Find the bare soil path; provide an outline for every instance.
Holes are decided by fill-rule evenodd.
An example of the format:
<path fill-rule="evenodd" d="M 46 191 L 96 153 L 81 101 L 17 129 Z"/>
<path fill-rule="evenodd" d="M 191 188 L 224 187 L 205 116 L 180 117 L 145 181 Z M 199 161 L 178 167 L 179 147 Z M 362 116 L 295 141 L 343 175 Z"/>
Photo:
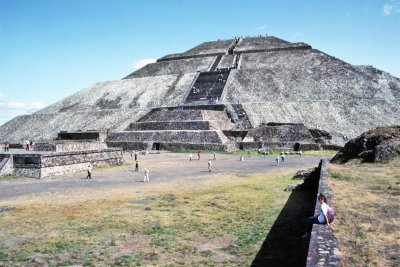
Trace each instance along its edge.
<path fill-rule="evenodd" d="M 222 154 L 217 154 L 215 161 L 212 154 L 202 154 L 200 160 L 197 160 L 197 155 L 193 154 L 193 158 L 191 162 L 189 160 L 189 155 L 182 153 L 162 153 L 158 154 L 139 155 L 139 172 L 134 172 L 134 166 L 129 158 L 128 165 L 115 168 L 100 168 L 93 171 L 91 180 L 84 179 L 87 173 L 75 173 L 70 175 L 39 179 L 29 178 L 24 178 L 0 181 L 0 200 L 4 200 L 16 197 L 25 196 L 32 196 L 50 193 L 65 192 L 77 190 L 108 189 L 142 184 L 144 174 L 143 168 L 149 169 L 150 173 L 150 183 L 154 183 L 172 179 L 183 179 L 188 183 L 197 181 L 194 177 L 232 173 L 245 176 L 254 173 L 259 173 L 283 170 L 287 168 L 299 170 L 317 166 L 321 157 L 316 157 L 292 155 L 287 156 L 285 162 L 277 166 L 273 156 L 262 157 L 256 156 L 245 156 L 244 161 L 240 161 L 240 156 L 236 155 Z M 212 161 L 212 172 L 208 171 L 207 165 L 208 160 Z"/>

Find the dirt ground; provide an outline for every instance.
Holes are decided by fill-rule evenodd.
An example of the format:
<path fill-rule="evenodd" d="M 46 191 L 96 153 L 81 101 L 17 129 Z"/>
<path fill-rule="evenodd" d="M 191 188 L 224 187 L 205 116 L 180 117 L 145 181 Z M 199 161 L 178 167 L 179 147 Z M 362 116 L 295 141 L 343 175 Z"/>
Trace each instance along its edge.
<path fill-rule="evenodd" d="M 28 178 L 0 181 L 0 201 L 12 198 L 26 196 L 35 196 L 43 194 L 54 194 L 58 192 L 65 193 L 78 190 L 92 190 L 106 188 L 115 188 L 136 185 L 134 184 L 142 185 L 144 174 L 143 168 L 147 168 L 150 172 L 150 183 L 156 183 L 159 181 L 165 181 L 173 179 L 178 179 L 185 183 L 202 182 L 199 177 L 203 176 L 207 177 L 211 176 L 217 178 L 219 174 L 227 174 L 232 173 L 246 176 L 255 173 L 261 173 L 289 169 L 304 169 L 317 166 L 321 157 L 301 157 L 297 155 L 290 155 L 286 157 L 285 162 L 277 166 L 274 156 L 245 156 L 244 161 L 240 161 L 240 156 L 225 154 L 217 154 L 215 161 L 213 154 L 202 154 L 200 160 L 197 159 L 197 154 L 193 154 L 193 158 L 191 162 L 189 160 L 189 154 L 181 153 L 162 153 L 158 154 L 139 155 L 139 172 L 134 172 L 134 166 L 129 154 L 124 155 L 128 165 L 109 168 L 98 168 L 93 170 L 92 179 L 88 180 L 84 179 L 87 173 L 82 172 L 69 175 L 40 179 Z M 212 172 L 208 171 L 207 161 L 212 160 Z"/>

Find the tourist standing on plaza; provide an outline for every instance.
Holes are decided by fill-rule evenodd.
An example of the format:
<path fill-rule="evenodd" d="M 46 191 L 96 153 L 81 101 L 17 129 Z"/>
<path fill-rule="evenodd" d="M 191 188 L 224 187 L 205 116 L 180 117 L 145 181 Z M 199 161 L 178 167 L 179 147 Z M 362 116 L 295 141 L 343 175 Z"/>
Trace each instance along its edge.
<path fill-rule="evenodd" d="M 91 179 L 92 178 L 91 175 L 92 170 L 92 166 L 89 162 L 89 164 L 87 168 L 87 175 L 86 179 Z"/>
<path fill-rule="evenodd" d="M 210 173 L 212 171 L 211 166 L 212 166 L 212 162 L 210 159 L 208 162 L 208 169 Z"/>
<path fill-rule="evenodd" d="M 29 151 L 29 147 L 30 141 L 27 139 L 25 142 L 26 145 L 25 150 L 28 151 Z"/>
<path fill-rule="evenodd" d="M 138 172 L 139 170 L 139 163 L 140 162 L 136 161 L 135 166 L 135 172 Z"/>
<path fill-rule="evenodd" d="M 146 168 L 144 168 L 144 175 L 145 173 L 144 178 L 144 182 L 149 182 L 149 170 Z"/>
<path fill-rule="evenodd" d="M 198 160 L 200 160 L 200 152 L 199 150 L 197 154 L 198 156 Z"/>
<path fill-rule="evenodd" d="M 190 163 L 192 160 L 193 155 L 191 153 L 189 156 Z"/>
<path fill-rule="evenodd" d="M 276 160 L 277 165 L 278 167 L 280 162 L 280 158 L 278 155 L 275 160 Z"/>
<path fill-rule="evenodd" d="M 10 145 L 8 141 L 6 141 L 4 147 L 5 152 L 9 152 L 9 147 Z"/>
<path fill-rule="evenodd" d="M 213 156 L 214 154 L 214 160 L 216 160 L 216 153 L 214 151 Z"/>

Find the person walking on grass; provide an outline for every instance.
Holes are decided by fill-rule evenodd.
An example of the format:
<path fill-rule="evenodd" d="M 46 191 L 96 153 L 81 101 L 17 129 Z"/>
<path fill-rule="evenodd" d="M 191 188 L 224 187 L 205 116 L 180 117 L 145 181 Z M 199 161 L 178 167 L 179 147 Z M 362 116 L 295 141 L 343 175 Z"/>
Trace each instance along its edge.
<path fill-rule="evenodd" d="M 313 224 L 325 224 L 329 227 L 333 221 L 333 213 L 332 209 L 328 206 L 326 198 L 321 192 L 318 197 L 318 198 L 320 205 L 320 213 L 314 216 L 307 218 L 306 223 L 306 231 L 302 238 L 306 238 L 310 236 Z M 327 217 L 332 217 L 330 218 Z"/>
<path fill-rule="evenodd" d="M 146 168 L 144 168 L 144 182 L 149 182 L 149 170 Z"/>

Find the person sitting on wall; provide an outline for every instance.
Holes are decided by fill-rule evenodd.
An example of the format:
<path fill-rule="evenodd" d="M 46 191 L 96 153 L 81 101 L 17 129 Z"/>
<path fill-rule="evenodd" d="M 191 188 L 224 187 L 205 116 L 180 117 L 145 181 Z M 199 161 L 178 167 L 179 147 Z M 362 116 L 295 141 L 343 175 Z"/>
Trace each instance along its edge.
<path fill-rule="evenodd" d="M 328 219 L 328 211 L 329 207 L 326 198 L 321 192 L 318 197 L 318 198 L 320 205 L 320 213 L 317 215 L 309 217 L 306 221 L 306 232 L 302 237 L 302 238 L 306 238 L 310 236 L 313 224 L 325 224 L 330 227 L 330 223 Z"/>

